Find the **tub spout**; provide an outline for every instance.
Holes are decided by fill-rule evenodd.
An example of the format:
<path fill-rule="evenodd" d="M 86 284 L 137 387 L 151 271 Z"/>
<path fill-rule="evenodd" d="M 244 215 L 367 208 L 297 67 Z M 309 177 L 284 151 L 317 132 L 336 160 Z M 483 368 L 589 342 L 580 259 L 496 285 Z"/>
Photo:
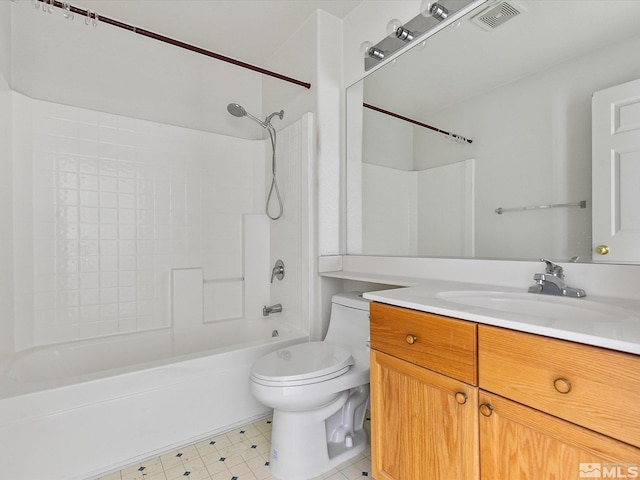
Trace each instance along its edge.
<path fill-rule="evenodd" d="M 282 312 L 282 305 L 280 304 L 274 304 L 276 305 L 266 306 L 266 304 L 263 308 L 263 316 L 267 316 L 271 314 L 272 313 L 278 313 Z"/>

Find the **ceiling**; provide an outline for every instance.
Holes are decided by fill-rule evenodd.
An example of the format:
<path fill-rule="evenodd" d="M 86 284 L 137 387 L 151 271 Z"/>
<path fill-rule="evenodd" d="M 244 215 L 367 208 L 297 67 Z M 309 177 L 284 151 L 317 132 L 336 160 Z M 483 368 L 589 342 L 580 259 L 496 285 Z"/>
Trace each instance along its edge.
<path fill-rule="evenodd" d="M 320 9 L 342 20 L 364 0 L 70 0 L 73 5 L 128 24 L 148 30 L 234 58 L 260 66 L 297 31 L 315 10 Z"/>

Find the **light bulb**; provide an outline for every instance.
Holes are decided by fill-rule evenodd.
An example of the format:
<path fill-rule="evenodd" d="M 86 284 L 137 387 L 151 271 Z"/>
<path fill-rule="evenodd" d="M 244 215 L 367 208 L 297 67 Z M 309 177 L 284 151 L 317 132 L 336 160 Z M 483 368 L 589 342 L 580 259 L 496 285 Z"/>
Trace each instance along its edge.
<path fill-rule="evenodd" d="M 431 12 L 430 14 L 431 7 L 433 3 L 437 3 L 430 0 L 423 0 L 421 4 L 420 11 L 421 15 L 425 17 L 431 17 Z"/>
<path fill-rule="evenodd" d="M 396 35 L 396 31 L 400 28 L 402 27 L 402 22 L 397 19 L 393 19 L 388 22 L 388 23 L 386 28 L 388 36 L 393 37 L 397 36 Z"/>
<path fill-rule="evenodd" d="M 373 45 L 370 41 L 366 41 L 361 44 L 360 49 L 361 56 L 364 58 L 368 58 L 369 56 L 369 52 Z"/>

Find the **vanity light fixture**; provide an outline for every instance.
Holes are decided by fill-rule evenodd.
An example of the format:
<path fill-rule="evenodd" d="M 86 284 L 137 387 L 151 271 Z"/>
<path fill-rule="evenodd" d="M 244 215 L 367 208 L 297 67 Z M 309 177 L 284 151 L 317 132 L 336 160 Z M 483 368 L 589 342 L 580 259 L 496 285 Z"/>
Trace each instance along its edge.
<path fill-rule="evenodd" d="M 399 39 L 407 43 L 412 41 L 414 38 L 414 33 L 410 30 L 404 27 L 399 19 L 392 19 L 387 25 L 387 32 L 390 37 L 394 37 Z"/>
<path fill-rule="evenodd" d="M 365 48 L 361 47 L 361 54 L 364 59 L 364 67 L 365 71 L 375 68 L 401 50 L 405 48 L 408 44 L 424 42 L 429 33 L 433 34 L 459 19 L 465 14 L 488 1 L 498 2 L 502 0 L 457 0 L 447 3 L 448 0 L 422 0 L 418 15 L 404 23 L 394 18 L 387 23 L 386 36 L 374 45 L 365 41 L 369 46 Z"/>

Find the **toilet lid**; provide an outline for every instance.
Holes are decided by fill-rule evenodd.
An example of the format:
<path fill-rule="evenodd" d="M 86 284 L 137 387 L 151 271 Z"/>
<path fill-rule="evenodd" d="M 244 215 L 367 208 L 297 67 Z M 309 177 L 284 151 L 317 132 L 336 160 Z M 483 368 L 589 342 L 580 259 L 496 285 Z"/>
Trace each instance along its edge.
<path fill-rule="evenodd" d="M 266 382 L 297 383 L 304 380 L 308 381 L 315 378 L 324 381 L 346 373 L 355 362 L 350 353 L 342 347 L 324 342 L 312 342 L 310 343 L 299 344 L 284 348 L 266 355 L 258 360 L 252 367 L 252 376 L 257 380 Z"/>

